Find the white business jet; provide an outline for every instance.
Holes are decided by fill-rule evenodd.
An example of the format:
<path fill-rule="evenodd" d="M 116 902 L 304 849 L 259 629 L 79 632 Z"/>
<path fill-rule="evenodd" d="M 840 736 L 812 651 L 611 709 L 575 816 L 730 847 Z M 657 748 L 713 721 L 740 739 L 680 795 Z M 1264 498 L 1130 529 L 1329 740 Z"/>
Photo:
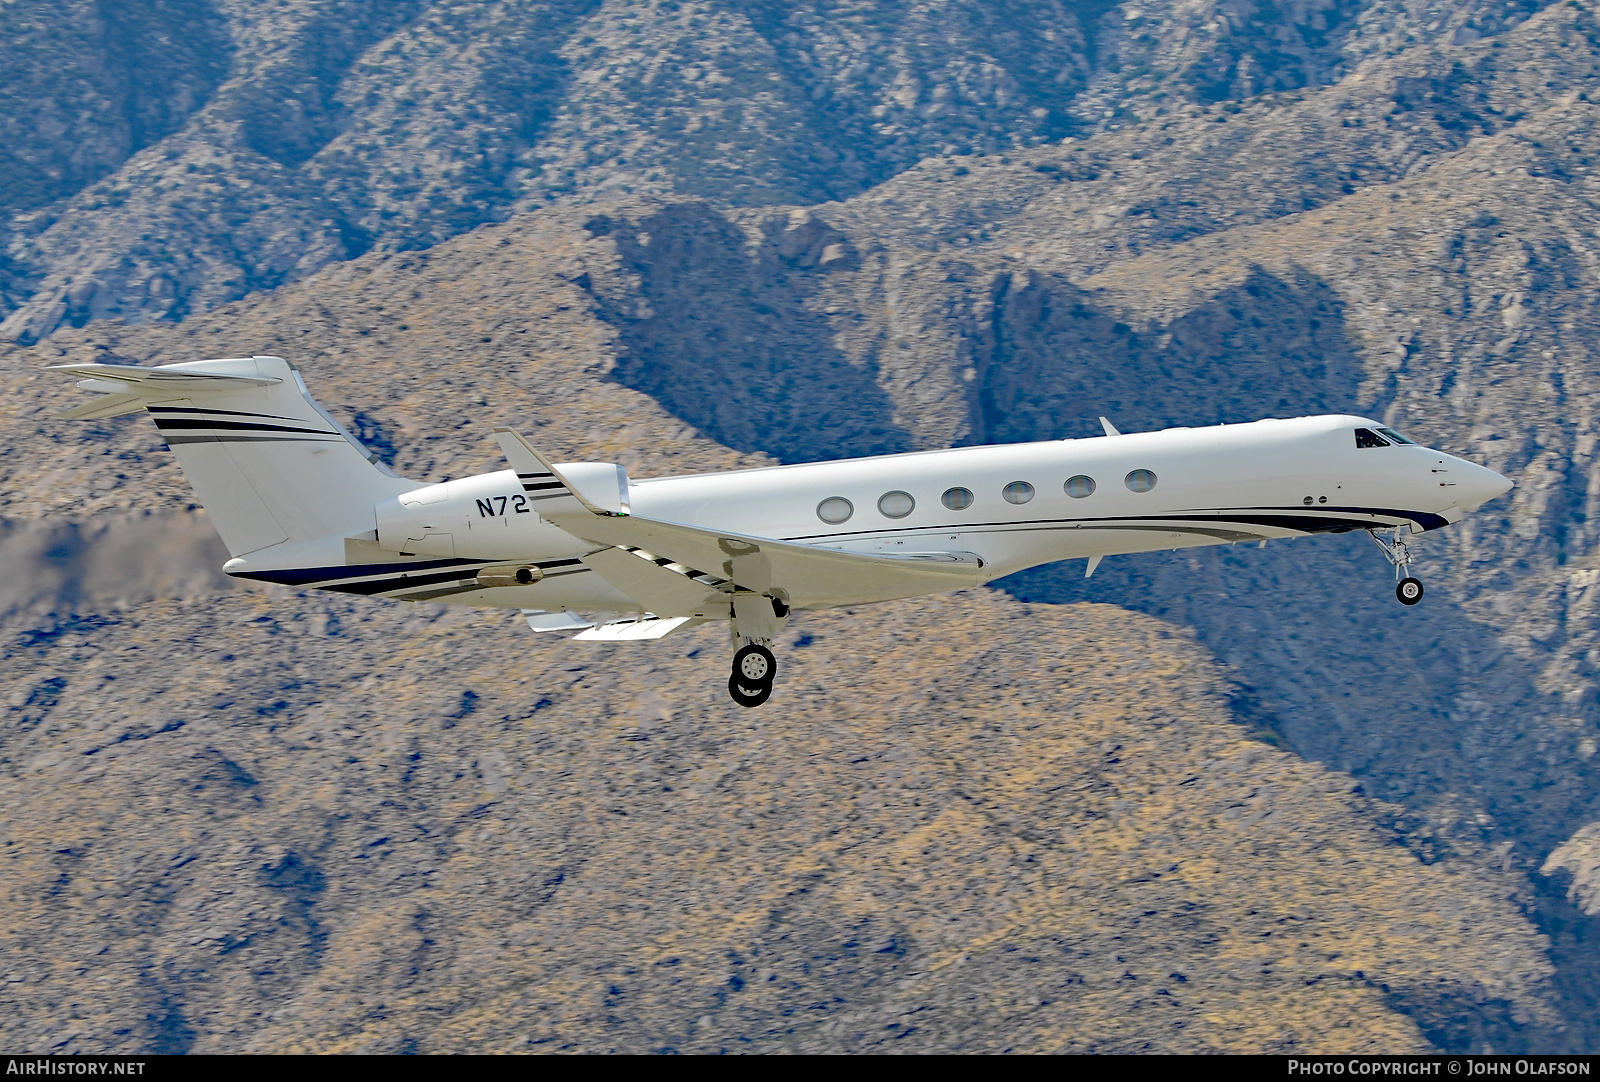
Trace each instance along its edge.
<path fill-rule="evenodd" d="M 878 602 L 969 587 L 1055 560 L 1087 559 L 1086 576 L 1108 555 L 1366 530 L 1395 567 L 1398 600 L 1410 606 L 1423 596 L 1405 536 L 1446 526 L 1513 486 L 1492 470 L 1422 446 L 1375 421 L 1343 414 L 1123 435 L 1102 417 L 1106 437 L 964 448 L 656 479 L 630 479 L 617 463 L 553 463 L 510 428 L 493 429 L 511 469 L 428 485 L 396 476 L 312 400 L 295 366 L 277 357 L 251 357 L 144 367 L 86 364 L 55 366 L 101 396 L 62 416 L 97 420 L 145 411 L 163 434 L 232 557 L 223 570 L 236 577 L 406 601 L 430 601 L 520 610 L 533 628 L 598 641 L 651 639 L 707 621 L 727 621 L 735 650 L 729 692 L 740 705 L 758 706 L 770 696 L 777 665 L 770 647 L 794 611 Z"/>

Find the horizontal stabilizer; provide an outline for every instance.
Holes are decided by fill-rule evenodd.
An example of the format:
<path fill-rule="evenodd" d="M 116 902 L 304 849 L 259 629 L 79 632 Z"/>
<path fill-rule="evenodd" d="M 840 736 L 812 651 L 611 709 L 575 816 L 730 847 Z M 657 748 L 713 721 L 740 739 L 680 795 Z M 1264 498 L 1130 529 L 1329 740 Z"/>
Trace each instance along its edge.
<path fill-rule="evenodd" d="M 281 383 L 281 379 L 192 371 L 177 371 L 167 368 L 98 364 L 51 365 L 47 370 L 83 377 L 77 384 L 79 389 L 102 396 L 63 412 L 57 419 L 70 420 L 97 420 L 113 418 L 138 412 L 154 401 L 169 401 L 198 394 L 235 392 Z"/>
<path fill-rule="evenodd" d="M 184 370 L 179 366 L 165 366 L 160 368 L 99 364 L 69 364 L 49 366 L 48 370 L 81 376 L 89 386 L 79 385 L 86 390 L 105 392 L 112 391 L 135 391 L 148 397 L 155 395 L 163 397 L 212 391 L 224 393 L 247 387 L 265 387 L 283 382 L 278 378 Z"/>

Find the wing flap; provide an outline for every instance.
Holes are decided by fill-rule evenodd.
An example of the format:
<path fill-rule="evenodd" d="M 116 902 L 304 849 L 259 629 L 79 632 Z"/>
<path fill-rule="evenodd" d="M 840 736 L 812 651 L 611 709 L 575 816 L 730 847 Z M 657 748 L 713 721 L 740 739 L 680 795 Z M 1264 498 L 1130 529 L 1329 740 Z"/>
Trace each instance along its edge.
<path fill-rule="evenodd" d="M 553 612 L 546 610 L 524 609 L 520 611 L 534 632 L 554 632 L 586 629 L 593 626 L 593 621 L 586 620 L 578 614 L 569 611 Z"/>
<path fill-rule="evenodd" d="M 608 623 L 592 627 L 573 636 L 573 640 L 598 641 L 621 641 L 659 639 L 694 619 L 686 616 L 667 618 L 647 616 L 639 620 L 627 620 Z"/>

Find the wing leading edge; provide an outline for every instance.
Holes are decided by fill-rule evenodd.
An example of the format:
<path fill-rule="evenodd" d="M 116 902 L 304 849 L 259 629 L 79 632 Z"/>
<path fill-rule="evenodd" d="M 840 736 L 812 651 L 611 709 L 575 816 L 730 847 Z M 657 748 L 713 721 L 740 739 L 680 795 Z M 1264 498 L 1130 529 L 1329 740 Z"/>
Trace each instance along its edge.
<path fill-rule="evenodd" d="M 732 592 L 745 591 L 777 597 L 792 607 L 808 608 L 887 600 L 955 589 L 985 581 L 982 559 L 970 553 L 865 554 L 677 523 L 606 510 L 585 497 L 549 460 L 508 427 L 493 431 L 510 465 L 521 475 L 560 485 L 560 498 L 545 500 L 539 514 L 571 534 L 616 551 L 594 553 L 584 560 L 598 573 L 659 616 L 709 615 L 708 608 L 725 609 Z"/>

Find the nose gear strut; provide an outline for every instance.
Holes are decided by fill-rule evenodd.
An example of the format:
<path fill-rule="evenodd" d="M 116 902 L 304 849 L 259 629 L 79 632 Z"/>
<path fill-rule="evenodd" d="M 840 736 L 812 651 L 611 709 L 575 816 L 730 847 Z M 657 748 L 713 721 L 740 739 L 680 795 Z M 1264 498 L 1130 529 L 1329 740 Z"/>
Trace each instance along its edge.
<path fill-rule="evenodd" d="M 1405 572 L 1415 558 L 1401 535 L 1409 526 L 1394 527 L 1394 538 L 1390 542 L 1381 537 L 1377 530 L 1367 530 L 1368 534 L 1384 553 L 1389 562 L 1394 566 L 1397 581 L 1395 593 L 1399 601 L 1406 606 L 1416 605 L 1422 598 L 1424 591 L 1421 581 Z"/>

